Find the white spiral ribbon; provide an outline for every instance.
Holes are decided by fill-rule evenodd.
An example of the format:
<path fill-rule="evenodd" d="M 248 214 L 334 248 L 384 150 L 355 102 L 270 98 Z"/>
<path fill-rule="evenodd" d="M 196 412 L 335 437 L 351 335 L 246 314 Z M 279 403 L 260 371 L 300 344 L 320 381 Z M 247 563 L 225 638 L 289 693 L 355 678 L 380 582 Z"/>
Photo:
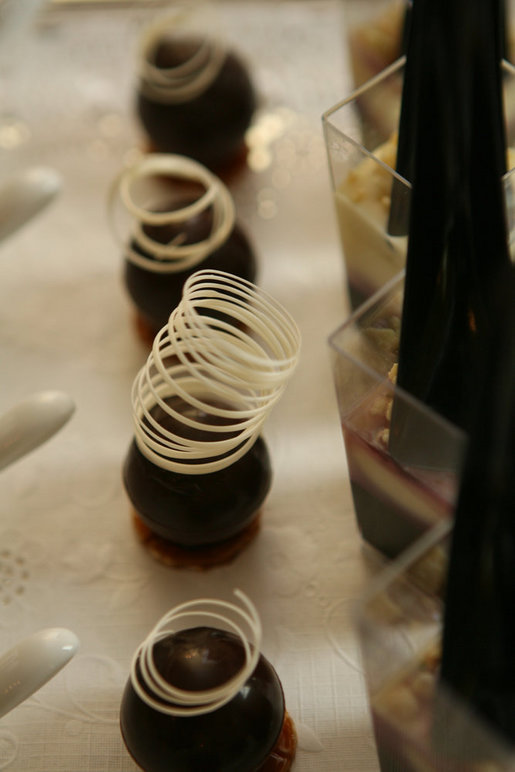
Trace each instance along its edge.
<path fill-rule="evenodd" d="M 213 712 L 230 701 L 248 680 L 254 671 L 259 660 L 262 632 L 261 622 L 255 606 L 243 592 L 235 589 L 234 593 L 242 605 L 216 599 L 200 599 L 182 603 L 165 614 L 138 648 L 132 660 L 130 678 L 134 690 L 147 705 L 164 714 L 175 716 L 193 716 Z M 239 638 L 244 650 L 245 662 L 237 673 L 220 686 L 201 691 L 191 691 L 178 688 L 164 679 L 157 669 L 154 658 L 154 647 L 158 642 L 172 634 L 193 626 L 215 627 L 220 624 Z"/>
<path fill-rule="evenodd" d="M 112 230 L 124 253 L 129 260 L 143 269 L 158 273 L 168 273 L 188 270 L 201 263 L 209 255 L 224 244 L 234 228 L 235 220 L 235 206 L 230 192 L 220 179 L 200 163 L 181 155 L 155 153 L 140 157 L 137 161 L 123 170 L 114 181 L 109 194 L 109 210 Z M 212 209 L 212 223 L 210 231 L 206 238 L 189 244 L 185 243 L 185 232 L 180 232 L 169 242 L 163 243 L 145 233 L 144 226 L 185 225 L 191 218 Z M 184 183 L 200 186 L 203 191 L 195 200 L 178 208 L 161 209 L 157 204 L 162 200 L 163 206 L 169 207 L 172 193 L 179 194 Z M 133 240 L 148 256 L 137 251 L 120 229 L 116 215 L 116 206 L 122 206 L 124 214 L 132 220 L 131 235 Z M 137 197 L 138 185 L 150 181 L 150 191 L 146 192 L 147 203 L 140 203 Z"/>
<path fill-rule="evenodd" d="M 288 312 L 268 294 L 248 281 L 222 271 L 196 271 L 184 284 L 182 300 L 170 316 L 168 324 L 157 335 L 146 364 L 137 375 L 132 388 L 132 403 L 136 442 L 141 452 L 158 467 L 186 474 L 210 473 L 229 466 L 243 456 L 256 441 L 270 411 L 282 394 L 297 364 L 300 346 L 300 331 Z M 151 414 L 154 407 L 160 407 L 165 415 L 174 421 L 175 431 L 166 427 Z M 202 432 L 203 439 L 191 435 L 191 430 Z"/>
<path fill-rule="evenodd" d="M 149 99 L 166 104 L 179 104 L 191 101 L 204 93 L 218 76 L 226 57 L 226 50 L 220 39 L 219 29 L 214 35 L 194 35 L 198 42 L 198 47 L 193 49 L 190 57 L 176 66 L 166 68 L 157 66 L 154 61 L 154 53 L 159 42 L 164 39 L 180 40 L 184 35 L 192 16 L 186 8 L 173 14 L 162 17 L 146 28 L 140 42 L 139 65 L 142 91 Z M 194 13 L 200 14 L 198 10 Z"/>

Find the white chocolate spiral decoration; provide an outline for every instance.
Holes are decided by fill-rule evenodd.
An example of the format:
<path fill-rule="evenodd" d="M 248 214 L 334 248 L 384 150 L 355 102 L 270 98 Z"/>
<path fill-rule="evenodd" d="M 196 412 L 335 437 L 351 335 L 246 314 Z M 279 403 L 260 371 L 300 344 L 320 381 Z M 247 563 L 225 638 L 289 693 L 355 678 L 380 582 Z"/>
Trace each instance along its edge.
<path fill-rule="evenodd" d="M 184 271 L 195 267 L 225 242 L 233 230 L 235 222 L 235 206 L 230 192 L 220 179 L 201 164 L 184 156 L 158 153 L 142 157 L 121 172 L 112 185 L 109 200 L 109 207 L 112 229 L 127 258 L 143 269 L 159 273 L 166 273 Z M 187 244 L 184 232 L 179 232 L 169 243 L 163 243 L 146 234 L 143 226 L 185 226 L 189 219 L 210 209 L 212 210 L 212 225 L 209 234 L 202 240 Z M 179 208 L 168 208 L 161 211 L 160 205 L 170 207 L 172 193 L 180 193 L 183 182 L 200 186 L 203 192 L 192 202 Z M 132 247 L 129 239 L 121 233 L 115 210 L 116 205 L 121 205 L 124 214 L 131 219 L 131 237 L 150 257 L 145 256 Z M 138 184 L 151 182 L 146 188 L 145 203 L 138 201 Z"/>
<path fill-rule="evenodd" d="M 209 473 L 225 468 L 243 456 L 257 440 L 265 420 L 282 393 L 297 363 L 300 346 L 300 333 L 294 319 L 276 300 L 250 282 L 225 272 L 204 270 L 195 272 L 185 282 L 181 301 L 155 339 L 146 364 L 140 371 L 133 384 L 132 399 L 135 439 L 141 452 L 156 465 L 168 470 L 185 474 Z M 157 406 L 174 425 L 173 429 L 156 419 L 151 410 Z"/>
<path fill-rule="evenodd" d="M 200 599 L 180 604 L 163 616 L 136 651 L 131 664 L 131 683 L 138 696 L 149 706 L 164 714 L 175 716 L 192 716 L 213 712 L 230 701 L 252 675 L 259 660 L 262 632 L 260 619 L 256 608 L 247 596 L 238 589 L 233 592 L 242 605 L 216 599 Z M 230 631 L 240 639 L 244 650 L 245 662 L 240 671 L 220 686 L 202 691 L 190 691 L 178 688 L 164 679 L 156 667 L 153 654 L 156 643 L 169 635 L 192 626 L 215 627 L 221 623 L 223 629 Z"/>
<path fill-rule="evenodd" d="M 139 64 L 142 92 L 148 99 L 166 104 L 179 104 L 192 101 L 206 91 L 219 74 L 226 57 L 226 49 L 221 43 L 218 29 L 216 35 L 196 35 L 199 44 L 188 59 L 175 66 L 166 68 L 157 66 L 153 60 L 153 54 L 158 43 L 163 39 L 178 40 L 183 36 L 191 17 L 189 9 L 183 9 L 173 14 L 158 19 L 146 29 L 141 39 L 139 55 Z"/>

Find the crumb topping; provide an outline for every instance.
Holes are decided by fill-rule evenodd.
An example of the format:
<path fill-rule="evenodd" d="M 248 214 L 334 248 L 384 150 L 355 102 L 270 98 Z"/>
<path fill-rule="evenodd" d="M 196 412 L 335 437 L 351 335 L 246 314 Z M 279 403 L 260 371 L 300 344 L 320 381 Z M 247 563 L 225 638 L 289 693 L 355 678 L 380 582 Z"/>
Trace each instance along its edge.
<path fill-rule="evenodd" d="M 398 138 L 397 133 L 393 133 L 386 142 L 377 147 L 374 151 L 374 158 L 370 157 L 365 158 L 349 172 L 348 176 L 342 186 L 342 190 L 352 202 L 361 204 L 366 203 L 378 205 L 386 216 L 390 209 L 392 179 L 390 170 L 395 168 Z M 376 159 L 383 162 L 378 164 Z"/>
<path fill-rule="evenodd" d="M 389 391 L 380 395 L 375 398 L 371 406 L 370 411 L 373 416 L 384 417 L 385 421 L 385 425 L 376 432 L 375 439 L 376 443 L 381 447 L 385 449 L 388 447 L 390 430 L 390 425 L 393 402 L 393 394 Z M 388 381 L 393 384 L 396 383 L 398 364 L 394 363 L 388 374 Z"/>

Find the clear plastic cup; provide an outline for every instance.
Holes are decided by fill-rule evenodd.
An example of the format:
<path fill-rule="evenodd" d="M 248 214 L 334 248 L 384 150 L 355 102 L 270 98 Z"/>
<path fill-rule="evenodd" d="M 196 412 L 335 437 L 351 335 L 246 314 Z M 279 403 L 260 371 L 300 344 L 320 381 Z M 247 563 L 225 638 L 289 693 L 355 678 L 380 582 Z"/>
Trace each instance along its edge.
<path fill-rule="evenodd" d="M 348 465 L 357 522 L 364 540 L 389 557 L 395 557 L 413 543 L 426 531 L 452 515 L 460 476 L 465 437 L 461 430 L 395 385 L 395 371 L 397 362 L 404 280 L 402 272 L 348 318 L 329 338 L 332 370 Z M 405 440 L 392 448 L 390 441 L 392 407 L 395 402 L 396 416 L 402 416 L 405 423 Z"/>
<path fill-rule="evenodd" d="M 515 769 L 515 751 L 447 688 L 438 679 L 441 651 L 442 612 L 451 522 L 444 522 L 432 529 L 400 557 L 379 573 L 355 608 L 355 622 L 358 634 L 381 772 L 502 772 Z"/>

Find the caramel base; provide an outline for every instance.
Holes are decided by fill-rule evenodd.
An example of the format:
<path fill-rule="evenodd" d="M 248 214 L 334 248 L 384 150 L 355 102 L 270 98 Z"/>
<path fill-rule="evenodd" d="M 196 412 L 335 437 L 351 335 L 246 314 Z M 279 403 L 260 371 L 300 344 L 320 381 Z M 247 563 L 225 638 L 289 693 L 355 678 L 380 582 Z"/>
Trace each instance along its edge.
<path fill-rule="evenodd" d="M 255 772 L 288 772 L 291 768 L 296 755 L 297 743 L 297 735 L 294 722 L 286 710 L 282 728 L 277 743 L 263 764 L 256 769 Z"/>
<path fill-rule="evenodd" d="M 151 349 L 153 345 L 156 336 L 160 330 L 155 328 L 140 314 L 136 311 L 134 314 L 133 322 L 135 330 L 137 336 L 144 345 Z M 236 326 L 242 331 L 246 333 L 249 332 L 249 327 L 242 323 L 238 323 Z"/>
<path fill-rule="evenodd" d="M 137 336 L 144 344 L 150 348 L 152 348 L 154 340 L 159 330 L 155 330 L 143 317 L 142 315 L 135 311 L 134 316 L 134 325 Z"/>
<path fill-rule="evenodd" d="M 231 538 L 209 546 L 190 549 L 175 544 L 154 533 L 141 519 L 136 511 L 132 509 L 132 522 L 139 540 L 156 560 L 169 567 L 190 569 L 200 571 L 231 562 L 256 536 L 260 528 L 261 513 L 259 510 L 250 524 L 235 536 Z"/>

